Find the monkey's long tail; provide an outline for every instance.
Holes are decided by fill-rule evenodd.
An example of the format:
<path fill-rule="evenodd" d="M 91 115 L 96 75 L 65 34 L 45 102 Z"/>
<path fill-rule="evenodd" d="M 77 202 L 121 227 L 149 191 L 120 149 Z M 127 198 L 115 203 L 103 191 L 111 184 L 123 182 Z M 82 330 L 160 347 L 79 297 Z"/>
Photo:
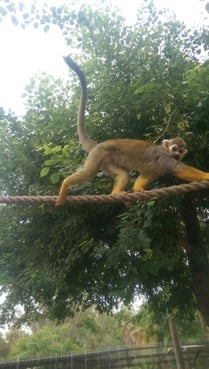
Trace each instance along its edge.
<path fill-rule="evenodd" d="M 81 94 L 79 107 L 78 111 L 77 122 L 77 129 L 79 140 L 81 144 L 85 151 L 90 152 L 97 144 L 96 142 L 91 139 L 86 130 L 85 123 L 85 112 L 87 97 L 87 90 L 86 79 L 84 74 L 79 67 L 70 56 L 65 56 L 64 60 L 69 67 L 78 75 L 80 81 L 81 89 Z"/>

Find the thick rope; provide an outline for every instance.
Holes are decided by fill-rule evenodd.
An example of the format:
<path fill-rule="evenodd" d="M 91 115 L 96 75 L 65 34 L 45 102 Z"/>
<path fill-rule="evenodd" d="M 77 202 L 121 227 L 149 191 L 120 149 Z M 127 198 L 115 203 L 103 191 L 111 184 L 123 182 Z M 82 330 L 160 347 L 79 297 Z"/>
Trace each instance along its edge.
<path fill-rule="evenodd" d="M 167 187 L 140 192 L 128 193 L 117 195 L 81 195 L 67 196 L 66 203 L 76 204 L 87 203 L 103 203 L 124 202 L 128 202 L 126 203 L 137 201 L 135 200 L 146 201 L 154 197 L 156 198 L 168 196 L 172 196 L 182 194 L 193 191 L 203 190 L 209 188 L 209 180 L 205 181 L 195 182 Z M 0 196 L 0 204 L 54 204 L 58 196 Z"/>

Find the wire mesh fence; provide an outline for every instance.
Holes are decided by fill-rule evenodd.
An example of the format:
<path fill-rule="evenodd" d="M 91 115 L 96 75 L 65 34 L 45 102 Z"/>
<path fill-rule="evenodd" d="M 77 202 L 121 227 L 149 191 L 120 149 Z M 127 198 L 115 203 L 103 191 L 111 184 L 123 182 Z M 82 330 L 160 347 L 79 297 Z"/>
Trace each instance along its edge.
<path fill-rule="evenodd" d="M 70 353 L 66 355 L 41 358 L 37 358 L 24 360 L 18 360 L 11 362 L 0 362 L 0 369 L 32 369 L 36 368 L 41 369 L 127 369 L 131 368 L 148 369 L 176 369 L 174 351 L 172 345 L 163 345 L 159 344 L 154 346 L 128 347 L 119 347 L 102 350 L 90 351 L 83 353 Z M 207 343 L 199 343 L 201 344 L 189 345 L 183 345 L 182 350 L 184 361 L 185 369 L 209 369 L 209 347 Z"/>

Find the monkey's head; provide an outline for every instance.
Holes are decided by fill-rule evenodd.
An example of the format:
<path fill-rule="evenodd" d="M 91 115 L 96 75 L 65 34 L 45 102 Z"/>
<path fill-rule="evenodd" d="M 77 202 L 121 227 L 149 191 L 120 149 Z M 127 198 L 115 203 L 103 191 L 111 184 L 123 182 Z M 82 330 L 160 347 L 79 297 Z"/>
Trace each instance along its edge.
<path fill-rule="evenodd" d="M 187 152 L 186 145 L 185 141 L 181 138 L 179 137 L 175 137 L 177 138 L 170 139 L 166 139 L 162 141 L 162 145 L 165 150 L 169 152 L 170 156 L 171 156 L 177 160 L 181 161 Z"/>

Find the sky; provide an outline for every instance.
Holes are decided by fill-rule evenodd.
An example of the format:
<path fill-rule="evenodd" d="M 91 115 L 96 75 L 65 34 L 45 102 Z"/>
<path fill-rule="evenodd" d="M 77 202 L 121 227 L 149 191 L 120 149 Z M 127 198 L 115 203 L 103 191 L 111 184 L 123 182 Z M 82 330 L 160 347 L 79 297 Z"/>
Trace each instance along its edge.
<path fill-rule="evenodd" d="M 25 87 L 35 73 L 43 71 L 53 75 L 67 77 L 68 70 L 63 62 L 62 56 L 69 53 L 69 48 L 65 43 L 60 31 L 56 28 L 51 28 L 47 34 L 31 27 L 24 30 L 17 26 L 15 26 L 5 17 L 0 24 L 0 48 L 1 52 L 0 65 L 0 104 L 6 111 L 10 108 L 18 115 L 24 114 L 24 110 L 23 101 L 21 97 Z M 158 8 L 169 8 L 176 13 L 177 17 L 190 25 L 202 23 L 205 3 L 201 0 L 155 0 L 155 3 Z M 126 18 L 128 23 L 134 23 L 136 11 L 140 6 L 141 0 L 129 0 L 127 3 L 122 0 L 111 0 L 112 4 L 117 6 Z M 47 4 L 58 5 L 62 4 L 64 0 L 48 0 Z M 31 0 L 22 0 L 29 4 Z M 84 0 L 88 3 L 92 0 Z"/>

